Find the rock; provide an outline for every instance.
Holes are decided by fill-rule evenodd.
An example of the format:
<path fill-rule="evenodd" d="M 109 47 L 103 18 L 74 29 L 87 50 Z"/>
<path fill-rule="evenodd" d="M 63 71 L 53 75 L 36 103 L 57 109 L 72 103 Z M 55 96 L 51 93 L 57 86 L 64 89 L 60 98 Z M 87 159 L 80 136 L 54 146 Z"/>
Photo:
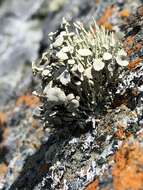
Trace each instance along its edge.
<path fill-rule="evenodd" d="M 1 58 L 0 65 L 0 105 L 4 104 L 11 98 L 9 97 L 13 95 L 13 92 L 17 94 L 17 86 L 24 77 L 28 71 L 29 70 L 31 70 L 31 61 L 36 59 L 38 55 L 38 51 L 40 46 L 40 42 L 42 38 L 42 32 L 40 28 L 39 29 L 39 25 L 38 21 L 25 21 L 15 17 L 1 17 L 0 20 L 0 26 L 1 24 L 0 33 L 0 54 Z M 7 93 L 6 89 L 9 89 Z M 29 66 L 28 70 L 25 68 L 28 68 Z"/>
<path fill-rule="evenodd" d="M 3 1 L 1 6 L 0 9 L 0 17 L 4 16 L 5 15 L 9 15 L 7 14 L 13 15 L 19 18 L 20 19 L 25 20 L 31 17 L 31 15 L 37 11 L 40 7 L 44 1 L 45 0 L 27 0 L 29 1 L 25 0 L 17 1 L 18 0 L 14 0 L 8 1 L 10 0 L 6 0 L 4 1 Z"/>

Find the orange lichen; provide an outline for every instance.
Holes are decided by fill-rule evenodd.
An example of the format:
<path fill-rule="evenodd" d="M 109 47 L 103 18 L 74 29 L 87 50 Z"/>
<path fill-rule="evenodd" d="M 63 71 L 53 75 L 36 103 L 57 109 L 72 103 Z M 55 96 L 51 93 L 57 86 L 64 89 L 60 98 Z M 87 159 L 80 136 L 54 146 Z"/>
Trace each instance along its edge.
<path fill-rule="evenodd" d="M 17 100 L 16 102 L 16 106 L 19 106 L 23 104 L 29 107 L 37 107 L 35 106 L 39 105 L 39 98 L 32 95 L 22 95 L 24 96 L 20 96 Z"/>
<path fill-rule="evenodd" d="M 4 128 L 3 133 L 3 141 L 7 139 L 10 133 L 10 129 L 8 128 Z"/>
<path fill-rule="evenodd" d="M 111 30 L 112 30 L 113 27 L 112 24 L 108 23 L 108 22 L 107 22 L 102 25 L 106 28 L 104 29 Z"/>
<path fill-rule="evenodd" d="M 142 46 L 142 44 L 141 43 L 137 43 L 134 48 L 134 51 L 137 52 L 141 50 Z"/>
<path fill-rule="evenodd" d="M 0 176 L 4 176 L 7 172 L 7 170 L 8 168 L 6 164 L 2 163 L 0 165 Z"/>
<path fill-rule="evenodd" d="M 85 189 L 86 190 L 96 190 L 98 186 L 99 183 L 97 179 L 96 180 L 90 183 Z"/>
<path fill-rule="evenodd" d="M 126 135 L 122 127 L 121 127 L 118 129 L 117 130 L 114 135 L 116 139 L 117 138 L 121 140 L 124 139 L 125 139 Z"/>
<path fill-rule="evenodd" d="M 121 17 L 129 17 L 129 10 L 128 9 L 124 9 L 117 14 Z"/>
<path fill-rule="evenodd" d="M 120 139 L 118 140 L 123 140 L 129 137 L 131 137 L 132 134 L 128 131 L 126 131 L 124 126 L 122 124 L 118 124 L 117 129 L 114 134 L 115 138 Z"/>
<path fill-rule="evenodd" d="M 127 53 L 129 56 L 134 52 L 133 48 L 134 44 L 134 36 L 130 36 L 126 38 L 123 43 L 124 44 L 124 48 Z"/>
<path fill-rule="evenodd" d="M 95 0 L 95 3 L 98 4 L 99 4 L 100 0 Z"/>
<path fill-rule="evenodd" d="M 139 142 L 135 141 L 137 142 L 131 143 L 133 144 L 125 142 L 115 155 L 115 164 L 112 169 L 113 181 L 113 186 L 114 190 L 129 190 L 127 189 L 134 190 L 139 190 L 143 189 L 143 149 L 139 143 Z"/>
<path fill-rule="evenodd" d="M 110 188 L 106 187 L 104 188 L 101 189 L 103 190 L 110 190 Z"/>
<path fill-rule="evenodd" d="M 6 123 L 7 117 L 6 119 L 6 114 L 4 112 L 0 112 L 0 126 L 2 126 Z"/>
<path fill-rule="evenodd" d="M 127 53 L 128 56 L 130 56 L 134 53 L 133 49 L 131 49 L 128 47 L 125 48 L 125 49 Z"/>
<path fill-rule="evenodd" d="M 37 121 L 34 119 L 32 121 L 32 128 L 33 128 L 37 129 L 38 127 Z"/>
<path fill-rule="evenodd" d="M 99 20 L 97 20 L 97 22 L 99 25 L 108 26 L 109 28 L 113 25 L 109 25 L 111 26 L 109 27 L 108 19 L 112 16 L 114 8 L 114 6 L 110 6 L 106 7 L 106 8 L 103 14 Z"/>
<path fill-rule="evenodd" d="M 124 46 L 126 51 L 129 56 L 134 53 L 137 52 L 139 52 L 141 50 L 142 46 L 142 44 L 138 43 L 137 44 L 133 46 L 132 44 L 132 46 L 128 44 L 127 43 L 126 41 L 126 45 L 124 42 Z"/>
<path fill-rule="evenodd" d="M 128 67 L 129 70 L 131 70 L 135 69 L 138 64 L 142 61 L 142 58 L 139 57 L 137 58 L 133 61 L 129 62 Z"/>
<path fill-rule="evenodd" d="M 133 45 L 134 39 L 134 37 L 132 36 L 128 36 L 125 40 L 125 44 L 130 45 L 130 46 Z"/>

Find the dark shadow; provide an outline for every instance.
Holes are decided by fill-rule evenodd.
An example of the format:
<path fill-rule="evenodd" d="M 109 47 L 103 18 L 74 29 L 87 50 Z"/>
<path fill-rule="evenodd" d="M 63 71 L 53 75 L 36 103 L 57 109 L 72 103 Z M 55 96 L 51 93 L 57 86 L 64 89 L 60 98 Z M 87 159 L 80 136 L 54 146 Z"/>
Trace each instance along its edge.
<path fill-rule="evenodd" d="M 6 146 L 2 146 L 1 148 L 0 146 L 0 163 L 6 163 L 6 158 L 5 158 L 8 152 L 8 148 Z"/>
<path fill-rule="evenodd" d="M 65 129 L 60 129 L 50 136 L 48 140 L 45 144 L 42 144 L 38 151 L 33 155 L 28 157 L 26 160 L 22 170 L 19 176 L 15 181 L 11 187 L 10 190 L 33 190 L 34 188 L 42 179 L 48 172 L 51 165 L 54 165 L 58 159 L 62 158 L 62 156 L 60 153 L 61 151 L 69 141 L 69 140 L 73 138 L 73 136 L 79 136 L 83 133 L 88 132 L 86 131 L 91 130 L 91 128 L 87 126 L 87 128 L 83 130 L 72 126 L 70 129 L 66 127 Z M 48 180 L 49 186 L 48 190 L 50 190 L 50 184 L 53 182 L 50 180 Z M 59 156 L 57 158 L 57 155 L 61 155 Z"/>
<path fill-rule="evenodd" d="M 6 124 L 2 124 L 2 126 L 0 122 L 0 163 L 4 163 L 2 162 L 6 163 L 6 157 L 5 159 L 7 152 L 8 154 L 8 148 L 3 144 L 5 143 L 3 143 L 5 139 L 4 135 L 4 131 L 6 127 Z"/>

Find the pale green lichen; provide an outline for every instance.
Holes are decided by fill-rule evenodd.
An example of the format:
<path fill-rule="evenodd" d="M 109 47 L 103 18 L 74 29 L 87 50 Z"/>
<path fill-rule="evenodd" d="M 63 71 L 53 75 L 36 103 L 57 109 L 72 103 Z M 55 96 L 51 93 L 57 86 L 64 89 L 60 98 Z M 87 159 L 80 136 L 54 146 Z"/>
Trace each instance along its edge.
<path fill-rule="evenodd" d="M 42 92 L 38 94 L 42 99 L 43 103 L 42 110 L 42 114 L 45 124 L 53 124 L 54 127 L 75 122 L 81 126 L 92 120 L 91 118 L 95 116 L 95 113 L 100 105 L 107 105 L 113 99 L 116 86 L 120 79 L 120 74 L 124 72 L 128 62 L 127 56 L 119 40 L 116 38 L 114 33 L 106 31 L 103 27 L 99 27 L 95 21 L 88 31 L 85 29 L 82 23 L 78 22 L 74 23 L 74 32 L 71 31 L 69 23 L 63 18 L 62 29 L 58 36 L 57 33 L 50 33 L 51 44 L 48 51 L 42 55 L 42 59 L 38 62 L 33 64 L 33 74 L 39 74 L 42 81 Z M 65 123 L 66 120 L 70 123 Z"/>

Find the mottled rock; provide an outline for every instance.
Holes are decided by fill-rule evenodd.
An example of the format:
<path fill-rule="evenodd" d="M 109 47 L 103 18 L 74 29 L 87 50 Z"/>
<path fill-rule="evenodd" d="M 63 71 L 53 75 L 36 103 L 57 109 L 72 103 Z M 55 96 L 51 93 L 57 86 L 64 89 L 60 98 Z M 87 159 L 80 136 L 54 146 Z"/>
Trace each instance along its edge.
<path fill-rule="evenodd" d="M 38 55 L 38 51 L 40 46 L 40 41 L 42 38 L 42 32 L 40 28 L 39 29 L 39 25 L 38 21 L 27 21 L 21 20 L 15 17 L 1 17 L 0 20 L 0 26 L 1 24 L 0 33 L 0 57 L 1 55 L 0 66 L 0 105 L 5 104 L 10 98 L 13 94 L 12 92 L 16 92 L 17 90 L 15 89 L 20 82 L 24 77 L 28 71 L 27 68 L 28 66 L 30 71 L 31 63 L 31 61 L 36 59 Z M 10 90 L 6 92 L 6 89 Z"/>

